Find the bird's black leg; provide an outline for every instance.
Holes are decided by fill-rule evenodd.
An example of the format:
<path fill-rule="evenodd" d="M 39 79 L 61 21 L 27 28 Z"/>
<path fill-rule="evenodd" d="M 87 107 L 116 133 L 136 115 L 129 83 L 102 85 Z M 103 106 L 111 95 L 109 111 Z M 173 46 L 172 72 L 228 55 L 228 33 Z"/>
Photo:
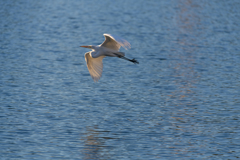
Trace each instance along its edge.
<path fill-rule="evenodd" d="M 115 53 L 114 53 L 117 57 L 127 60 L 134 63 L 135 64 L 139 64 L 139 63 L 136 59 L 132 58 L 134 59 L 129 59 L 123 56 L 119 55 Z"/>
<path fill-rule="evenodd" d="M 126 60 L 127 60 L 134 63 L 135 64 L 139 64 L 139 62 L 133 58 L 134 59 L 129 59 L 125 57 L 118 57 Z"/>

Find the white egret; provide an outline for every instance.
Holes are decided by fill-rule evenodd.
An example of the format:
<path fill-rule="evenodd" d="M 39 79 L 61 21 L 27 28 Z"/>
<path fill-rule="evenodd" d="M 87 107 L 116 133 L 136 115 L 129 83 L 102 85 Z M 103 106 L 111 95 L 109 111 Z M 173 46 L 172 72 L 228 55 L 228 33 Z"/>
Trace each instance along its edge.
<path fill-rule="evenodd" d="M 103 64 L 102 61 L 105 56 L 122 58 L 123 59 L 127 60 L 136 64 L 138 61 L 134 59 L 130 59 L 126 58 L 124 53 L 123 52 L 119 52 L 119 50 L 121 46 L 125 48 L 125 49 L 129 49 L 131 46 L 129 42 L 122 38 L 114 35 L 115 36 L 108 34 L 103 34 L 105 37 L 105 41 L 101 44 L 96 46 L 92 45 L 84 46 L 79 46 L 91 49 L 92 49 L 92 51 L 85 53 L 85 61 L 86 61 L 89 72 L 92 78 L 95 82 L 99 80 L 101 77 L 103 68 Z"/>

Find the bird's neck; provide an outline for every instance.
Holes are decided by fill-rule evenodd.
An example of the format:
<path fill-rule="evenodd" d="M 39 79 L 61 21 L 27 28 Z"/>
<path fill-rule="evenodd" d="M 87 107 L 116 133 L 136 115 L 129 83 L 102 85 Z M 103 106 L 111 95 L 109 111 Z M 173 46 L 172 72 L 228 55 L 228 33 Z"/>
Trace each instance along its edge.
<path fill-rule="evenodd" d="M 97 46 L 92 46 L 91 50 L 92 49 L 94 51 L 98 51 L 99 49 L 99 47 Z"/>

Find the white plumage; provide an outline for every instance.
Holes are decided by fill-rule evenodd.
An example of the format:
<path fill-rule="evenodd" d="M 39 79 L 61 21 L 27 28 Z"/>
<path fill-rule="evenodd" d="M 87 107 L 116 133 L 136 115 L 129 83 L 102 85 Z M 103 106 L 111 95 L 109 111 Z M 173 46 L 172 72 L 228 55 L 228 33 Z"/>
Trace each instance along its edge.
<path fill-rule="evenodd" d="M 119 50 L 121 46 L 127 49 L 131 48 L 131 46 L 129 42 L 122 38 L 114 35 L 115 36 L 108 34 L 102 34 L 105 36 L 105 40 L 101 45 L 95 46 L 91 45 L 87 46 L 79 46 L 91 49 L 92 49 L 92 51 L 85 53 L 85 58 L 89 72 L 92 78 L 95 82 L 99 80 L 100 79 L 102 75 L 103 65 L 102 61 L 105 56 L 116 57 L 117 57 L 130 61 L 134 63 L 138 63 L 139 62 L 134 59 L 132 59 L 132 60 L 125 57 L 124 58 L 125 54 L 123 52 L 119 52 Z"/>

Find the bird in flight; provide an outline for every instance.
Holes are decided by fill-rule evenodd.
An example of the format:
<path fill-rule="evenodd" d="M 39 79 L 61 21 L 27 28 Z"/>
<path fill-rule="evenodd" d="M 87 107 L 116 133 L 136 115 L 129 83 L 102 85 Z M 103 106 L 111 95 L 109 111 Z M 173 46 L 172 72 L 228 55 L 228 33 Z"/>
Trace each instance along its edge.
<path fill-rule="evenodd" d="M 126 50 L 131 48 L 131 46 L 129 42 L 122 38 L 114 35 L 108 34 L 103 34 L 105 37 L 105 41 L 101 44 L 96 46 L 92 45 L 84 46 L 79 46 L 82 47 L 92 49 L 92 51 L 85 53 L 85 60 L 87 64 L 88 69 L 91 76 L 95 83 L 96 82 L 101 78 L 103 68 L 103 64 L 102 61 L 105 56 L 122 58 L 123 59 L 127 60 L 135 64 L 136 64 L 140 63 L 138 61 L 134 59 L 130 59 L 126 58 L 124 53 L 123 52 L 119 52 L 119 50 L 121 46 L 125 48 Z"/>

